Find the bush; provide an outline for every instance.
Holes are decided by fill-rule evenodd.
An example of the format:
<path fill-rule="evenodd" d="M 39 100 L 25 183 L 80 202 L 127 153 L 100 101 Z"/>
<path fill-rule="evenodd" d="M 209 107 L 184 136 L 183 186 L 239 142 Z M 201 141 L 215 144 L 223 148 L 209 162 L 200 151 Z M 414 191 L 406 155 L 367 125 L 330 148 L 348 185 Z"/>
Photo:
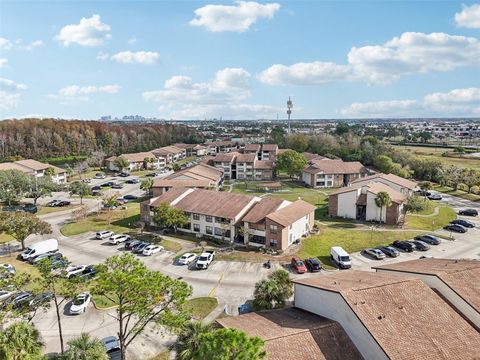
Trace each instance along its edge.
<path fill-rule="evenodd" d="M 408 211 L 413 213 L 417 213 L 425 210 L 429 207 L 429 203 L 422 197 L 414 195 L 408 199 L 407 210 Z"/>

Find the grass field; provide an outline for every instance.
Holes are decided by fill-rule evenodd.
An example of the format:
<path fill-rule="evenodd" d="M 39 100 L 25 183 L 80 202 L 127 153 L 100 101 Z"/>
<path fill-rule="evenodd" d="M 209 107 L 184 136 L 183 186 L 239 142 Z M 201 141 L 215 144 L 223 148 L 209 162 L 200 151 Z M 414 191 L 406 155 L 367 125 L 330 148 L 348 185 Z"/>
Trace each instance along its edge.
<path fill-rule="evenodd" d="M 302 259 L 310 257 L 318 258 L 323 263 L 330 264 L 330 248 L 333 246 L 340 246 L 350 253 L 357 252 L 369 247 L 374 247 L 381 244 L 389 244 L 396 240 L 400 240 L 411 239 L 415 236 L 424 232 L 414 231 L 369 231 L 346 229 L 339 229 L 323 228 L 320 235 L 310 237 L 302 241 L 301 247 L 297 254 Z"/>
<path fill-rule="evenodd" d="M 413 214 L 407 214 L 406 222 L 406 226 L 413 229 L 434 230 L 443 228 L 444 226 L 448 224 L 457 217 L 456 213 L 452 208 L 443 206 L 439 208 L 438 214 L 434 216 L 420 216 Z"/>
<path fill-rule="evenodd" d="M 109 226 L 107 221 L 108 215 L 107 211 L 103 211 L 99 213 L 93 214 L 88 216 L 84 219 L 66 224 L 60 230 L 64 236 L 73 236 L 90 231 L 109 230 L 118 233 L 131 232 L 134 223 L 139 220 L 140 214 L 140 205 L 139 201 L 134 202 L 130 202 L 126 204 L 126 210 L 120 209 L 113 210 L 110 224 Z"/>
<path fill-rule="evenodd" d="M 185 304 L 185 309 L 189 311 L 196 320 L 201 320 L 205 318 L 209 314 L 217 307 L 218 303 L 217 299 L 212 297 L 199 297 L 188 300 Z"/>
<path fill-rule="evenodd" d="M 43 215 L 52 213 L 57 212 L 69 210 L 78 208 L 81 205 L 69 205 L 71 206 L 60 207 L 56 207 L 42 206 L 38 208 L 38 213 L 37 211 L 36 215 Z"/>
<path fill-rule="evenodd" d="M 259 182 L 251 182 L 247 183 L 241 182 L 237 182 L 233 185 L 232 192 L 260 196 L 262 195 L 274 198 L 279 198 L 290 201 L 294 201 L 300 198 L 312 204 L 317 206 L 324 203 L 327 198 L 325 194 L 319 191 L 296 184 L 289 181 L 280 181 L 282 188 L 280 191 L 266 192 L 256 187 Z"/>
<path fill-rule="evenodd" d="M 3 244 L 8 242 L 14 239 L 13 237 L 9 235 L 4 233 L 0 233 L 0 244 Z"/>
<path fill-rule="evenodd" d="M 467 168 L 471 168 L 475 169 L 480 170 L 480 159 L 466 158 L 461 157 L 457 158 L 453 157 L 446 157 L 442 156 L 443 152 L 452 151 L 453 149 L 434 147 L 408 146 L 398 145 L 393 146 L 399 149 L 404 150 L 412 154 L 431 159 L 440 161 L 444 164 L 449 165 L 455 165 L 459 167 Z"/>
<path fill-rule="evenodd" d="M 439 186 L 435 186 L 433 190 L 454 196 L 455 196 L 468 200 L 478 202 L 480 201 L 480 195 L 475 194 L 466 192 L 461 190 L 453 190 L 453 188 Z"/>

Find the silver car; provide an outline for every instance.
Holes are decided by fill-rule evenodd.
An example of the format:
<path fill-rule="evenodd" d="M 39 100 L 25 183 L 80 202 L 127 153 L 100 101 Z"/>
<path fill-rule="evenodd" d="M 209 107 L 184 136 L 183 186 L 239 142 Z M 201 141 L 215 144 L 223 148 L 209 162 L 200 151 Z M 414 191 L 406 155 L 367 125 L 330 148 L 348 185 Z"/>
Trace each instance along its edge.
<path fill-rule="evenodd" d="M 381 250 L 373 248 L 368 248 L 364 250 L 365 253 L 374 258 L 378 260 L 382 260 L 385 259 L 386 256 Z"/>

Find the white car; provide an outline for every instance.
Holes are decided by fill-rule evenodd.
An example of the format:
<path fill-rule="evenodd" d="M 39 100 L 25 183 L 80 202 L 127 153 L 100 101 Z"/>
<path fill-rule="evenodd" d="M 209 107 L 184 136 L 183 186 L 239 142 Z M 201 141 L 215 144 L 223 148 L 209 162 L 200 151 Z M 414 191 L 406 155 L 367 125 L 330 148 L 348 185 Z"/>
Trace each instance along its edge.
<path fill-rule="evenodd" d="M 193 262 L 197 257 L 195 254 L 191 253 L 185 253 L 185 254 L 181 256 L 178 260 L 178 263 L 181 265 L 187 265 Z"/>
<path fill-rule="evenodd" d="M 110 237 L 115 234 L 111 231 L 100 231 L 96 233 L 96 239 L 100 239 L 110 238 Z"/>
<path fill-rule="evenodd" d="M 118 234 L 111 236 L 109 239 L 109 243 L 114 244 L 118 244 L 122 242 L 124 242 L 131 239 L 132 238 L 128 235 L 124 234 Z"/>
<path fill-rule="evenodd" d="M 16 286 L 10 285 L 0 290 L 0 301 L 2 301 L 6 300 L 15 294 L 17 291 L 15 287 Z"/>
<path fill-rule="evenodd" d="M 14 266 L 10 264 L 0 264 L 0 269 L 3 269 L 3 272 L 8 273 L 6 274 L 14 275 L 16 274 L 16 270 Z"/>
<path fill-rule="evenodd" d="M 69 313 L 73 315 L 78 314 L 84 312 L 91 301 L 91 295 L 87 292 L 77 295 L 73 300 L 69 310 Z"/>
<path fill-rule="evenodd" d="M 75 275 L 82 272 L 86 267 L 86 265 L 72 265 L 68 267 L 67 266 L 66 273 L 67 271 L 66 277 L 69 278 L 70 278 Z"/>
<path fill-rule="evenodd" d="M 161 251 L 164 249 L 162 246 L 156 245 L 148 245 L 143 251 L 143 255 L 148 256 L 152 255 Z"/>

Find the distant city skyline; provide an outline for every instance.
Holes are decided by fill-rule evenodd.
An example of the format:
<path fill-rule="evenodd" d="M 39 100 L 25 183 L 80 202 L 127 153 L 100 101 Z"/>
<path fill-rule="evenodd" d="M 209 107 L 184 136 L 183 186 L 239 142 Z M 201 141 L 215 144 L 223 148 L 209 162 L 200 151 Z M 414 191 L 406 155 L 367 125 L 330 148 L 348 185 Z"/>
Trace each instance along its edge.
<path fill-rule="evenodd" d="M 467 1 L 377 2 L 217 1 L 82 2 L 0 1 L 0 118 L 41 117 L 96 119 L 106 115 L 120 118 L 128 114 L 136 114 L 148 118 L 186 120 L 219 119 L 286 119 L 286 101 L 290 95 L 295 105 L 292 118 L 307 119 L 437 117 L 480 117 L 480 3 Z"/>

